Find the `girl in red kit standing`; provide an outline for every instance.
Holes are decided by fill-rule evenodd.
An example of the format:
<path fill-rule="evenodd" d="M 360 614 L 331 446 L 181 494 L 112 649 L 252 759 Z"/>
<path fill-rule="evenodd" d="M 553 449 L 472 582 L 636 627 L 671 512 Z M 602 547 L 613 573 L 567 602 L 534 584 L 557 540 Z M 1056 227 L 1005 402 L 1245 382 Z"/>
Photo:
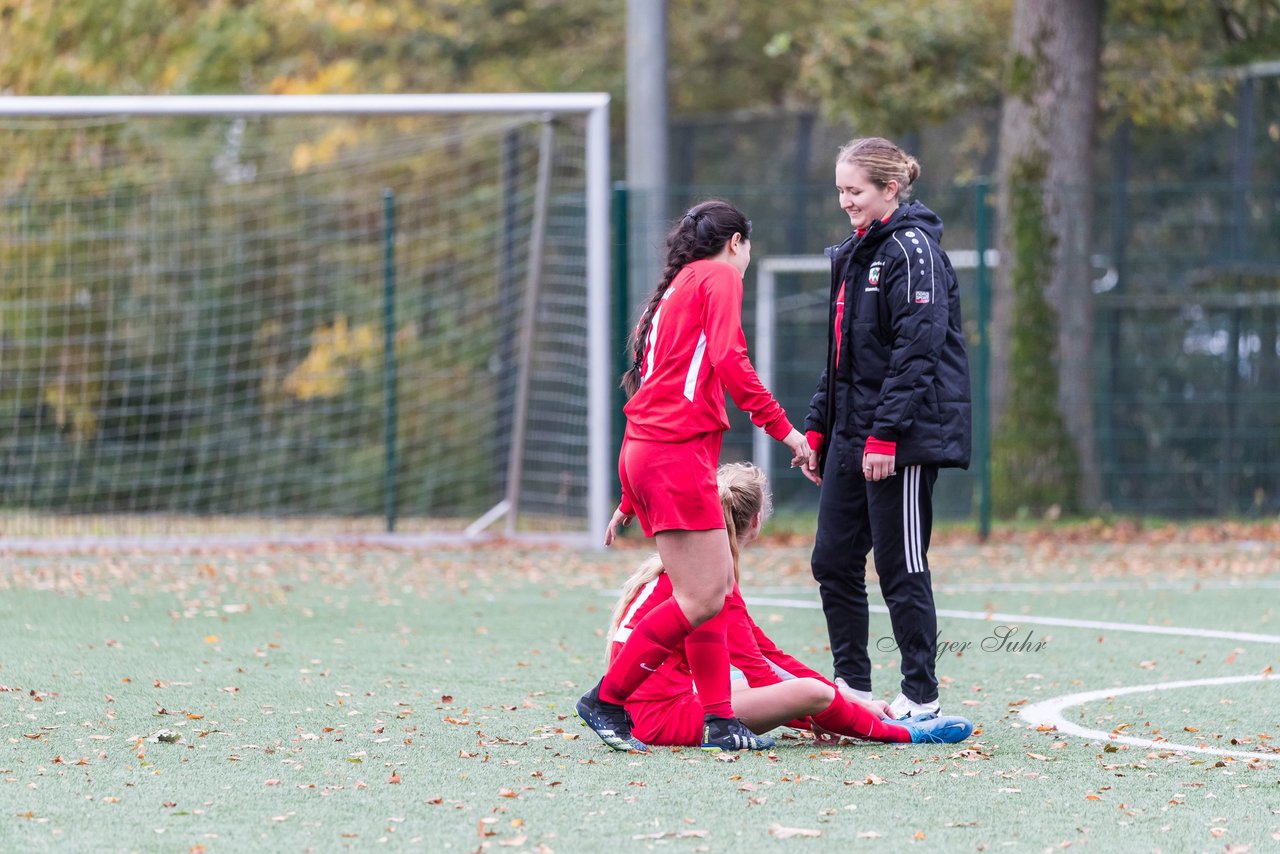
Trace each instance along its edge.
<path fill-rule="evenodd" d="M 937 621 L 927 557 L 932 521 L 932 490 L 940 467 L 967 467 L 970 453 L 970 381 L 955 272 L 941 245 L 942 223 L 937 214 L 908 197 L 920 170 L 918 162 L 886 138 L 867 138 L 850 141 L 839 153 L 834 171 L 841 205 L 855 231 L 843 243 L 827 250 L 832 266 L 828 361 L 820 377 L 805 424 L 813 451 L 804 468 L 807 477 L 820 477 L 819 515 L 811 566 L 819 586 L 833 654 L 836 683 L 844 682 L 865 699 L 872 696 L 865 573 L 867 552 L 872 552 L 902 665 L 901 691 L 890 707 L 895 719 L 938 714 L 938 681 L 935 673 Z"/>
<path fill-rule="evenodd" d="M 809 447 L 770 392 L 761 384 L 748 357 L 741 323 L 742 277 L 750 261 L 750 223 L 740 210 L 723 201 L 708 201 L 692 207 L 668 234 L 665 268 L 630 342 L 634 365 L 622 378 L 630 399 L 624 409 L 627 421 L 619 463 L 622 499 L 606 530 L 605 545 L 612 542 L 620 526 L 637 517 L 646 536 L 654 537 L 674 595 L 648 612 L 633 630 L 629 643 L 612 661 L 603 679 L 577 702 L 578 715 L 615 750 L 645 750 L 645 744 L 634 737 L 624 703 L 682 644 L 705 711 L 702 744 L 709 749 L 766 749 L 774 740 L 754 735 L 734 715 L 730 689 L 725 606 L 734 584 L 734 559 L 721 508 L 716 478 L 722 436 L 729 426 L 725 406 L 725 391 L 756 425 L 791 449 L 793 467 L 808 459 Z"/>

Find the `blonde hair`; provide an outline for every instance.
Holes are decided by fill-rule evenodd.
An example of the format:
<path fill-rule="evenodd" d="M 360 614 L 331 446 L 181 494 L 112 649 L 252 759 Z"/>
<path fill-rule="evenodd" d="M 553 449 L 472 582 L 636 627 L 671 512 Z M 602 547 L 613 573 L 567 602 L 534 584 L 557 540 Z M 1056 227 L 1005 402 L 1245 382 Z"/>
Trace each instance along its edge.
<path fill-rule="evenodd" d="M 891 141 L 880 137 L 855 138 L 840 148 L 836 164 L 847 162 L 864 169 L 869 179 L 880 188 L 886 187 L 890 181 L 898 181 L 897 199 L 905 203 L 910 197 L 912 187 L 921 172 L 918 161 Z"/>
<path fill-rule="evenodd" d="M 767 481 L 763 471 L 749 461 L 721 465 L 717 470 L 717 483 L 733 560 L 735 580 L 739 579 L 739 552 L 744 540 L 751 528 L 753 518 L 760 513 L 762 523 L 772 511 L 772 497 L 767 487 Z M 612 648 L 612 642 L 628 609 L 642 588 L 666 570 L 657 554 L 649 557 L 626 581 L 611 615 L 606 641 L 607 654 Z"/>

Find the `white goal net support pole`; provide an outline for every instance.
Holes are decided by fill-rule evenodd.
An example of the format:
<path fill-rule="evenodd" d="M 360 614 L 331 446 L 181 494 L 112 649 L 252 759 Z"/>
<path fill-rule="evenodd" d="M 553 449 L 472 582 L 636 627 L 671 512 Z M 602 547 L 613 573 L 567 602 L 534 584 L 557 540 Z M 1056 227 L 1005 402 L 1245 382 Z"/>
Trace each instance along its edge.
<path fill-rule="evenodd" d="M 779 356 L 777 352 L 777 328 L 780 315 L 807 310 L 820 312 L 825 325 L 829 297 L 831 260 L 822 255 L 802 256 L 771 256 L 760 261 L 757 270 L 757 290 L 755 320 L 755 364 L 764 387 L 774 390 Z M 784 299 L 778 297 L 777 276 L 786 273 L 813 274 L 819 283 L 811 289 Z M 762 431 L 756 428 L 752 433 L 752 458 L 769 478 L 773 441 Z M 956 270 L 978 268 L 978 250 L 955 250 L 947 252 Z M 999 265 L 999 252 L 988 248 L 984 255 L 984 265 L 990 268 Z M 805 413 L 792 413 L 792 421 L 801 429 Z M 813 382 L 817 382 L 822 364 L 813 365 Z"/>
<path fill-rule="evenodd" d="M 558 540 L 588 535 L 590 542 L 599 542 L 610 513 L 610 425 L 612 352 L 610 347 L 609 170 L 608 94 L 602 93 L 533 93 L 527 94 L 272 95 L 0 97 L 0 120 L 9 125 L 37 120 L 84 120 L 126 117 L 224 117 L 232 119 L 295 116 L 325 117 L 527 115 L 572 116 L 583 122 L 584 214 L 581 225 L 585 250 L 585 316 L 578 321 L 585 332 L 585 378 L 586 417 L 585 468 L 586 472 L 585 531 L 562 531 L 549 535 Z M 508 483 L 505 498 L 468 529 L 472 536 L 519 504 L 519 483 Z M 511 459 L 504 462 L 510 478 L 520 478 L 525 425 L 519 424 L 519 441 L 511 441 Z M 545 173 L 540 179 L 537 231 L 547 230 Z M 519 353 L 527 360 L 529 328 L 538 309 L 535 304 L 523 320 Z M 526 406 L 529 378 L 523 375 L 518 381 L 521 407 Z M 537 288 L 538 270 L 528 270 L 526 287 Z M 542 234 L 537 234 L 534 255 L 540 257 Z M 544 156 L 538 171 L 553 168 Z M 508 534 L 516 530 L 513 522 L 507 523 Z"/>

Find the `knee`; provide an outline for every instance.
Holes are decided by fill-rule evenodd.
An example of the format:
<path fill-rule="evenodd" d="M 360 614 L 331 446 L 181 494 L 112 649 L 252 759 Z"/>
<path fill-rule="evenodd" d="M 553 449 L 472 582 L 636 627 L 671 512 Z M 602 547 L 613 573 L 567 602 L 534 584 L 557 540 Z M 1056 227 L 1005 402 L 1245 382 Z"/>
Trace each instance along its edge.
<path fill-rule="evenodd" d="M 835 697 L 835 688 L 817 679 L 806 677 L 796 680 L 798 684 L 797 691 L 804 702 L 809 714 L 816 714 L 826 710 L 831 704 Z"/>
<path fill-rule="evenodd" d="M 695 627 L 717 616 L 723 609 L 732 587 L 724 588 L 715 587 L 699 591 L 697 595 L 681 601 L 681 607 L 690 623 Z"/>
<path fill-rule="evenodd" d="M 681 607 L 690 624 L 696 627 L 716 616 L 722 609 L 724 605 L 724 595 L 717 598 L 707 596 L 681 601 Z"/>

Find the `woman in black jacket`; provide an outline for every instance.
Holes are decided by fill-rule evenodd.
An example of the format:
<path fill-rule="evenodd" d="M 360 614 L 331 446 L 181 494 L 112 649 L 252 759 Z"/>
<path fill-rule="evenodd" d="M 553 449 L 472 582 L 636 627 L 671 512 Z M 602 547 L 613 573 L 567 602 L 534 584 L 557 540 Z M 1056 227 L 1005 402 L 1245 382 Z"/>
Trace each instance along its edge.
<path fill-rule="evenodd" d="M 804 423 L 812 450 L 803 472 L 821 488 L 817 531 L 811 566 L 821 594 L 834 660 L 835 676 L 868 700 L 872 694 L 865 573 L 867 553 L 873 551 L 881 590 L 889 610 L 895 642 L 877 644 L 899 652 L 902 664 L 901 692 L 890 706 L 895 718 L 937 714 L 939 707 L 935 668 L 937 624 L 927 556 L 932 520 L 932 490 L 940 467 L 968 467 L 971 427 L 969 372 L 954 269 L 939 245 L 943 223 L 929 208 L 907 199 L 920 170 L 917 161 L 887 139 L 855 139 L 841 149 L 834 172 L 841 205 L 855 231 L 842 243 L 825 251 L 832 263 L 828 358 Z"/>

